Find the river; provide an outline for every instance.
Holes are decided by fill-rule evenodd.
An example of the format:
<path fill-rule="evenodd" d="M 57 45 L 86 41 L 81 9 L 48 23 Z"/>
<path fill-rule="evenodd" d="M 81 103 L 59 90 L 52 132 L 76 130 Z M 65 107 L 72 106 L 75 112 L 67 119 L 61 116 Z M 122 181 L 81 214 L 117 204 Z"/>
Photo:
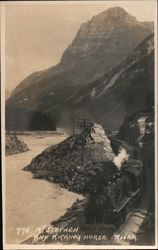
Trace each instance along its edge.
<path fill-rule="evenodd" d="M 35 233 L 36 228 L 42 226 L 51 224 L 50 222 L 57 219 L 66 212 L 66 209 L 70 207 L 77 198 L 81 199 L 81 196 L 71 192 L 69 192 L 65 189 L 61 188 L 58 184 L 54 184 L 44 180 L 33 179 L 31 173 L 22 170 L 25 166 L 29 164 L 33 157 L 34 157 L 41 152 L 46 148 L 51 145 L 56 144 L 63 140 L 67 137 L 66 133 L 60 134 L 52 133 L 40 134 L 36 133 L 21 136 L 24 141 L 29 147 L 30 151 L 23 153 L 6 157 L 5 170 L 5 180 L 6 178 L 5 187 L 5 244 L 18 244 Z"/>

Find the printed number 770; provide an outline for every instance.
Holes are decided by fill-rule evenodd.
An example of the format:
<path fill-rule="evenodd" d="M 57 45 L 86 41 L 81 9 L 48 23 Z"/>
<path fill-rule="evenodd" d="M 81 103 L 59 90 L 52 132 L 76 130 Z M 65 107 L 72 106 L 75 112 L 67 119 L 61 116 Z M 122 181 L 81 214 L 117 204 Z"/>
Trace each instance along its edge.
<path fill-rule="evenodd" d="M 26 227 L 18 227 L 20 228 L 16 228 L 17 235 L 21 235 L 20 234 L 22 235 L 27 234 L 30 230 L 30 228 Z"/>

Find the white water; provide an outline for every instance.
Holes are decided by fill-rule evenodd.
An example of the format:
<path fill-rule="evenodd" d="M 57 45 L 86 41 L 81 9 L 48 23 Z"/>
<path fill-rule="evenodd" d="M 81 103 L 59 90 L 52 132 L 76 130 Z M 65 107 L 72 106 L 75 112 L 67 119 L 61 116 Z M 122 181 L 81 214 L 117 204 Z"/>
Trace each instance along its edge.
<path fill-rule="evenodd" d="M 49 225 L 51 221 L 55 220 L 65 213 L 67 208 L 71 206 L 76 199 L 82 197 L 74 193 L 69 192 L 65 189 L 61 188 L 59 185 L 51 183 L 45 180 L 33 179 L 31 173 L 23 171 L 24 166 L 28 165 L 32 159 L 34 157 L 46 148 L 51 145 L 56 144 L 65 139 L 67 136 L 66 134 L 62 135 L 52 135 L 46 134 L 46 138 L 42 133 L 42 136 L 37 134 L 28 135 L 22 136 L 23 139 L 27 144 L 31 151 L 19 154 L 6 157 L 5 176 L 6 176 L 5 201 L 5 243 L 8 244 L 18 244 L 22 241 L 29 237 L 35 232 L 36 228 L 45 225 Z M 18 233 L 19 233 L 18 228 L 25 228 L 30 230 L 26 233 L 21 230 L 19 236 Z"/>

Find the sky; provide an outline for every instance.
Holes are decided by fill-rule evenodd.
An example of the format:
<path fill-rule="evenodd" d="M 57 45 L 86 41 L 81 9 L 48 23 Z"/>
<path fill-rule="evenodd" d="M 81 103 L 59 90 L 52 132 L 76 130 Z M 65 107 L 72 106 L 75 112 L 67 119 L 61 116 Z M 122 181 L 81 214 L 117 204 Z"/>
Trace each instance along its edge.
<path fill-rule="evenodd" d="M 118 6 L 122 7 L 130 14 L 136 17 L 140 21 L 154 21 L 154 7 L 156 0 L 133 1 L 129 1 L 112 1 L 74 2 L 31 2 L 21 3 L 23 2 L 6 2 L 2 4 L 5 10 L 5 54 L 6 76 L 6 90 L 13 90 L 22 80 L 33 72 L 48 68 L 56 64 L 60 61 L 62 54 L 74 38 L 81 24 L 91 19 L 95 15 L 111 7 Z"/>

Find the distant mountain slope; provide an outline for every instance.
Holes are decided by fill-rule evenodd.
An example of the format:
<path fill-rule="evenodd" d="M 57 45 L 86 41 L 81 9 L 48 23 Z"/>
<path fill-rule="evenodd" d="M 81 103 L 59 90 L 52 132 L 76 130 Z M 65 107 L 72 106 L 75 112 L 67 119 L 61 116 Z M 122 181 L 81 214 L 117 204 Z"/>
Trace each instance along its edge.
<path fill-rule="evenodd" d="M 49 115 L 56 119 L 57 122 L 61 121 L 61 117 L 68 112 L 78 108 L 76 101 L 79 103 L 78 97 L 73 103 L 73 97 L 82 92 L 86 93 L 92 87 L 91 82 L 97 82 L 99 88 L 101 79 L 107 74 L 107 80 L 111 74 L 111 77 L 114 71 L 111 69 L 116 66 L 145 38 L 151 33 L 151 29 L 145 24 L 137 21 L 135 17 L 129 15 L 126 11 L 119 7 L 115 7 L 107 10 L 92 18 L 89 22 L 82 24 L 74 40 L 64 53 L 60 63 L 52 68 L 39 72 L 34 73 L 19 84 L 6 104 L 7 116 L 6 120 L 9 127 L 23 126 L 28 127 L 31 119 L 32 112 L 39 110 L 44 113 L 49 113 Z M 82 100 L 80 104 L 83 108 L 85 104 L 84 110 L 94 117 L 95 117 L 90 106 Z M 90 103 L 96 111 L 95 98 L 92 102 L 90 99 Z M 105 103 L 107 109 L 109 109 L 108 113 L 110 112 L 111 104 L 109 99 L 110 103 Z M 103 98 L 102 96 L 97 101 L 102 102 Z M 125 110 L 120 116 L 124 117 Z M 115 81 L 114 77 L 111 83 Z M 118 106 L 123 104 L 117 104 Z"/>
<path fill-rule="evenodd" d="M 76 107 L 84 107 L 85 112 L 92 114 L 96 121 L 100 122 L 109 128 L 118 128 L 121 124 L 124 118 L 128 114 L 144 109 L 151 104 L 148 103 L 154 102 L 154 37 L 155 36 L 151 35 L 140 44 L 120 65 L 116 67 L 103 77 L 98 80 L 94 82 L 81 92 L 71 100 L 71 101 L 76 103 Z"/>
<path fill-rule="evenodd" d="M 142 22 L 142 24 L 146 26 L 146 27 L 151 29 L 153 33 L 154 31 L 154 22 Z"/>

